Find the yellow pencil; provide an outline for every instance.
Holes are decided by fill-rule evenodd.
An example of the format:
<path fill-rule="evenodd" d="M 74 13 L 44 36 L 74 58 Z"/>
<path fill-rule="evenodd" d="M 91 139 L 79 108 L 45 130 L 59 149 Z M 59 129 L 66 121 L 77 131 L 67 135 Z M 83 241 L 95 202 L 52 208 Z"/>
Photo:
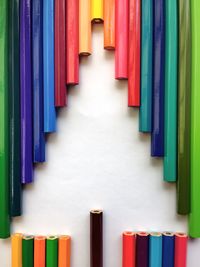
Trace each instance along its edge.
<path fill-rule="evenodd" d="M 103 0 L 91 0 L 91 18 L 92 22 L 97 23 L 101 23 L 103 20 Z"/>
<path fill-rule="evenodd" d="M 22 241 L 23 235 L 19 233 L 17 234 L 12 235 L 11 239 L 12 253 L 12 267 L 22 267 Z"/>

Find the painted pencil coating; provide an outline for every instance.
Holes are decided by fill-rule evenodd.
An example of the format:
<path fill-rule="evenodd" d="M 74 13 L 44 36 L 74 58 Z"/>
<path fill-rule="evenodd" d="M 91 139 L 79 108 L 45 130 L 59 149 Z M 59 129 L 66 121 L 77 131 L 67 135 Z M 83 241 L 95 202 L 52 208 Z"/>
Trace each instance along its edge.
<path fill-rule="evenodd" d="M 65 62 L 66 55 L 65 51 L 66 47 L 65 42 L 66 42 L 65 33 L 65 24 L 66 20 L 65 15 L 66 9 L 65 5 L 66 1 L 65 0 L 61 0 L 59 1 L 55 1 L 55 105 L 58 107 L 62 107 L 66 105 L 66 81 L 65 77 L 66 69 L 66 60 Z"/>
<path fill-rule="evenodd" d="M 91 0 L 91 21 L 95 23 L 99 23 L 103 21 L 103 0 Z"/>
<path fill-rule="evenodd" d="M 141 26 L 141 0 L 129 0 L 129 44 L 128 65 L 128 106 L 139 107 L 140 105 L 140 59 L 141 57 L 140 53 L 141 29 L 140 24 Z"/>
<path fill-rule="evenodd" d="M 174 267 L 186 267 L 187 265 L 187 248 L 188 238 L 186 234 L 180 233 L 176 233 L 175 236 L 175 256 Z"/>
<path fill-rule="evenodd" d="M 45 267 L 46 265 L 46 238 L 43 236 L 36 236 L 34 240 L 34 267 Z"/>
<path fill-rule="evenodd" d="M 131 232 L 124 232 L 123 235 L 123 251 L 122 266 L 125 267 L 135 267 L 136 261 L 135 257 L 136 241 L 136 237 L 135 233 Z"/>
<path fill-rule="evenodd" d="M 71 237 L 69 236 L 60 236 L 59 239 L 58 262 L 58 267 L 70 267 L 71 257 Z"/>
<path fill-rule="evenodd" d="M 11 240 L 12 256 L 12 257 L 11 261 L 12 267 L 22 267 L 22 241 L 23 235 L 21 234 L 14 234 L 13 236 L 12 234 Z"/>
<path fill-rule="evenodd" d="M 191 179 L 190 153 L 191 145 L 191 15 L 190 0 L 179 0 L 179 62 L 178 85 L 178 170 L 177 193 L 177 208 L 179 214 L 188 214 L 190 211 L 190 201 Z"/>
<path fill-rule="evenodd" d="M 45 162 L 45 146 L 44 125 L 44 109 L 43 100 L 44 96 L 43 95 L 43 5 L 42 1 L 38 0 L 32 0 L 32 64 L 33 86 L 33 162 Z"/>
<path fill-rule="evenodd" d="M 55 236 L 49 236 L 48 238 L 47 236 L 46 253 L 46 267 L 57 267 L 58 265 L 58 238 Z"/>
<path fill-rule="evenodd" d="M 91 1 L 89 0 L 79 0 L 79 54 L 83 56 L 88 56 L 90 55 L 92 51 L 91 34 Z"/>
<path fill-rule="evenodd" d="M 1 60 L 0 67 L 0 174 L 1 172 L 0 179 L 0 238 L 5 238 L 9 237 L 10 232 L 9 203 L 9 122 L 8 111 L 9 105 L 8 100 L 8 52 L 7 48 L 8 44 L 8 1 L 4 0 L 0 2 L 0 56 Z"/>
<path fill-rule="evenodd" d="M 159 233 L 152 233 L 151 235 L 150 233 L 149 246 L 149 267 L 162 267 L 162 235 Z"/>
<path fill-rule="evenodd" d="M 149 261 L 149 235 L 147 233 L 143 232 L 139 233 L 138 232 L 136 239 L 136 266 L 139 267 L 148 267 Z"/>
<path fill-rule="evenodd" d="M 75 85 L 79 83 L 79 1 L 77 0 L 68 0 L 66 3 L 66 78 L 67 84 L 70 84 Z"/>
<path fill-rule="evenodd" d="M 141 45 L 142 49 L 141 50 L 141 102 L 139 116 L 139 128 L 140 132 L 152 132 L 152 77 L 153 61 L 152 57 L 153 39 L 153 0 L 142 0 L 142 18 Z"/>
<path fill-rule="evenodd" d="M 103 212 L 100 210 L 92 210 L 90 213 L 90 267 L 103 267 Z"/>
<path fill-rule="evenodd" d="M 200 6 L 198 0 L 192 0 L 191 3 L 192 32 L 192 101 L 191 103 L 192 107 L 191 113 L 192 111 L 191 118 L 191 212 L 189 222 L 189 232 L 190 236 L 195 238 L 200 237 L 200 207 L 199 209 L 200 197 L 199 191 L 200 185 L 199 173 L 200 163 L 199 165 L 200 159 L 200 125 L 199 121 L 200 107 L 200 89 L 199 91 L 200 83 L 199 67 L 200 63 L 200 33 L 199 35 L 200 21 L 199 19 L 200 15 Z"/>
<path fill-rule="evenodd" d="M 54 58 L 54 0 L 43 0 L 43 57 L 44 91 L 44 132 L 46 133 L 55 132 L 56 130 L 56 116 L 55 103 L 55 99 L 54 94 L 55 96 L 54 87 L 55 78 L 54 67 L 55 63 Z"/>
<path fill-rule="evenodd" d="M 22 243 L 22 266 L 25 267 L 33 267 L 34 265 L 34 240 L 33 236 L 23 236 Z"/>
<path fill-rule="evenodd" d="M 174 267 L 174 245 L 175 241 L 174 234 L 167 232 L 163 234 L 163 252 L 162 263 L 162 267 Z"/>
<path fill-rule="evenodd" d="M 165 131 L 164 138 L 165 136 L 164 153 L 164 180 L 168 182 L 175 182 L 177 179 L 177 88 L 177 64 L 178 56 L 177 58 L 178 46 L 178 4 L 177 0 L 170 0 L 165 2 L 166 17 L 165 36 L 165 116 Z"/>
<path fill-rule="evenodd" d="M 115 49 L 115 0 L 104 0 L 104 38 L 104 48 L 108 50 L 112 50 Z"/>
<path fill-rule="evenodd" d="M 164 100 L 165 68 L 164 66 L 165 62 L 165 54 L 164 50 L 165 44 L 165 33 L 164 29 L 165 27 L 164 23 L 165 19 L 164 13 L 165 7 L 165 0 L 154 0 L 153 3 L 154 22 L 153 25 L 153 100 L 152 125 L 151 148 L 151 155 L 155 157 L 164 157 Z"/>
<path fill-rule="evenodd" d="M 19 45 L 20 47 L 19 36 L 19 0 L 9 1 L 9 57 L 9 69 L 10 77 L 8 80 L 9 83 L 10 109 L 10 158 L 9 162 L 10 166 L 10 217 L 20 216 L 22 212 L 22 201 L 21 178 L 21 142 L 20 119 L 20 63 L 20 58 L 19 51 L 20 53 Z"/>
<path fill-rule="evenodd" d="M 115 5 L 115 50 L 116 48 L 115 55 L 115 78 L 118 79 L 127 79 L 128 77 L 128 26 L 129 22 L 128 18 L 129 10 L 129 1 L 127 0 L 116 0 Z"/>

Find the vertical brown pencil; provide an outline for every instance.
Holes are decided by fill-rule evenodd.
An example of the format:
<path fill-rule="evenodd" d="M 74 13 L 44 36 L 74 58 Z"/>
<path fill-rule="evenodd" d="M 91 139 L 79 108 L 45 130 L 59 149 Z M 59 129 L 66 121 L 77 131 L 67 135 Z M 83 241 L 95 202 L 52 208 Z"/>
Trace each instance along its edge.
<path fill-rule="evenodd" d="M 90 267 L 103 267 L 103 211 L 99 210 L 92 210 L 90 213 Z"/>

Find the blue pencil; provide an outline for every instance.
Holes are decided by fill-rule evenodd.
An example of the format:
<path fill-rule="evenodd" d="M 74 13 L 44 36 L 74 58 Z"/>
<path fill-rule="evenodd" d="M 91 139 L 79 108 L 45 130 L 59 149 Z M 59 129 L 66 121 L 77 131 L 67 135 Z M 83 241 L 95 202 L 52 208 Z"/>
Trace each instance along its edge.
<path fill-rule="evenodd" d="M 163 252 L 162 267 L 174 267 L 174 253 L 175 245 L 174 247 L 175 241 L 175 239 L 174 234 L 167 232 L 163 234 Z"/>
<path fill-rule="evenodd" d="M 153 37 L 153 0 L 142 0 L 142 36 L 141 43 L 142 47 L 141 54 L 141 103 L 139 115 L 139 132 L 152 132 L 152 67 L 153 69 L 152 60 Z"/>
<path fill-rule="evenodd" d="M 33 65 L 32 69 L 33 73 L 33 123 L 34 127 L 33 134 L 33 158 L 34 162 L 45 162 L 45 147 L 44 124 L 44 114 L 43 91 L 43 2 L 39 0 L 32 0 L 32 51 Z"/>
<path fill-rule="evenodd" d="M 150 233 L 150 237 L 149 258 L 149 267 L 162 267 L 162 234 L 158 233 L 152 233 L 151 235 Z"/>
<path fill-rule="evenodd" d="M 164 157 L 164 97 L 165 75 L 165 27 L 164 23 L 165 19 L 165 0 L 154 0 L 153 11 L 154 16 L 153 31 L 153 97 L 152 120 L 152 126 L 151 149 L 151 155 L 155 157 Z"/>
<path fill-rule="evenodd" d="M 44 80 L 44 133 L 48 133 L 56 131 L 56 114 L 54 98 L 54 0 L 44 0 L 43 3 L 43 48 Z"/>

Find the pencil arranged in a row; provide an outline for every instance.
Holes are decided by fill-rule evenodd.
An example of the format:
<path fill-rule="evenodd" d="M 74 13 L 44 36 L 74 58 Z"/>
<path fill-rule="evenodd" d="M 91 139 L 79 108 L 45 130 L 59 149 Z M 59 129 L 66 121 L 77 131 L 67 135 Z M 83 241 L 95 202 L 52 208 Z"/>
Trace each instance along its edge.
<path fill-rule="evenodd" d="M 141 232 L 137 233 L 131 232 L 124 232 L 122 237 L 123 249 L 123 259 L 122 266 L 125 267 L 161 267 L 187 267 L 187 245 L 188 239 L 187 235 L 180 233 L 176 233 L 174 234 L 169 232 L 161 233 L 151 233 Z"/>
<path fill-rule="evenodd" d="M 71 253 L 71 237 L 66 235 L 60 236 L 47 236 L 49 237 L 41 236 L 31 236 L 20 234 L 14 234 L 11 239 L 12 245 L 12 267 L 54 267 L 70 267 Z"/>

